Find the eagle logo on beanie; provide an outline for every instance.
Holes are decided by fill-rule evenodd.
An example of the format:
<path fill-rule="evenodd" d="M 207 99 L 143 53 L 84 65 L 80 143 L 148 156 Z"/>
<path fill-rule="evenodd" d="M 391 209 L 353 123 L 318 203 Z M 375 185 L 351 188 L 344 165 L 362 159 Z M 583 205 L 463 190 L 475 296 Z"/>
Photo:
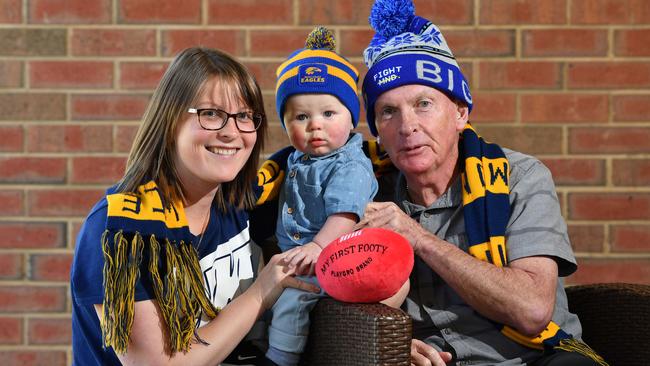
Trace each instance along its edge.
<path fill-rule="evenodd" d="M 320 68 L 312 66 L 310 66 L 305 69 L 305 73 L 308 75 L 312 75 L 316 72 L 322 72 L 322 70 Z"/>

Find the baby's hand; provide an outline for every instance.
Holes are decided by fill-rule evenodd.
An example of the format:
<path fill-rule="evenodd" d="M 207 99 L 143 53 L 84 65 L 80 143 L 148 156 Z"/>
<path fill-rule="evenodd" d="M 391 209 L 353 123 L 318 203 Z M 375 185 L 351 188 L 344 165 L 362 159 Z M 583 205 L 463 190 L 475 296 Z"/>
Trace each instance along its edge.
<path fill-rule="evenodd" d="M 312 241 L 310 243 L 291 249 L 284 254 L 284 259 L 290 268 L 296 267 L 296 275 L 314 275 L 314 266 L 322 250 L 322 248 Z"/>

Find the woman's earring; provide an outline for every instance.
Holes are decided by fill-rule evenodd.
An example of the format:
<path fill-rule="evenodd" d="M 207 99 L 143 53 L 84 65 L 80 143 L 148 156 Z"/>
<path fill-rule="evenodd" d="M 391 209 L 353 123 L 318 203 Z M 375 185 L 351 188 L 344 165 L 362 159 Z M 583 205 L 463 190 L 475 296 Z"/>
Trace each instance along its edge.
<path fill-rule="evenodd" d="M 377 144 L 381 144 L 381 141 L 379 136 L 376 137 Z"/>

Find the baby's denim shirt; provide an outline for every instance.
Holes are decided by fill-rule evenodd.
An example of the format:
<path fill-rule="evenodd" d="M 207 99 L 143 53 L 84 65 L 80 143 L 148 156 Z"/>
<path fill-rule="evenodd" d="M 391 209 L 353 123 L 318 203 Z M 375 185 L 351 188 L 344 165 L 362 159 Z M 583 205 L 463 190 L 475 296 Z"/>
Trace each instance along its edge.
<path fill-rule="evenodd" d="M 280 196 L 279 212 L 276 233 L 281 250 L 285 251 L 294 247 L 309 243 L 322 227 L 329 216 L 336 213 L 353 213 L 361 219 L 367 203 L 371 201 L 377 192 L 378 185 L 374 175 L 371 163 L 362 150 L 362 135 L 354 132 L 343 147 L 323 156 L 312 156 L 296 150 L 289 156 L 284 184 Z"/>

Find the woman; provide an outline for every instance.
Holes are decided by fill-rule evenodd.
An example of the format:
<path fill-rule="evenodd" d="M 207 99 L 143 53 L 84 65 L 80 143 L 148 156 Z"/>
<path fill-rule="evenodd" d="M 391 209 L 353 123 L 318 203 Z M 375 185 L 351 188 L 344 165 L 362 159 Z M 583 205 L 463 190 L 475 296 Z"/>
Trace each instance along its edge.
<path fill-rule="evenodd" d="M 133 144 L 124 176 L 90 212 L 78 236 L 71 274 L 73 341 L 74 365 L 127 365 L 216 365 L 225 359 L 251 328 L 260 314 L 274 303 L 284 287 L 289 286 L 317 292 L 315 287 L 296 280 L 291 271 L 283 266 L 279 257 L 273 257 L 244 292 L 238 285 L 252 278 L 257 268 L 248 233 L 248 218 L 245 210 L 254 206 L 255 196 L 250 184 L 254 180 L 266 126 L 261 93 L 258 85 L 242 64 L 220 51 L 193 47 L 180 53 L 170 65 L 155 92 Z"/>

